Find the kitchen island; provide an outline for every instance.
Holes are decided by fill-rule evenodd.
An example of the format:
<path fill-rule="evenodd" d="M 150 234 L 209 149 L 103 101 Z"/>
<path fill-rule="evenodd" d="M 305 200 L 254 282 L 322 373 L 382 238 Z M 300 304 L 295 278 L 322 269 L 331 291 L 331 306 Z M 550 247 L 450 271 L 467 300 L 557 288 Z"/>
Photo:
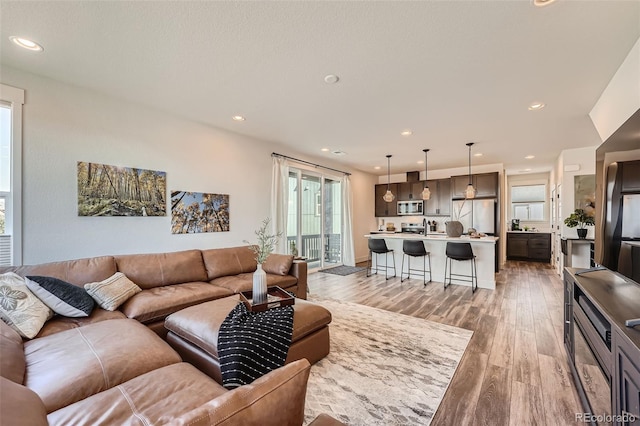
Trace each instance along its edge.
<path fill-rule="evenodd" d="M 445 251 L 447 242 L 470 242 L 476 258 L 478 282 L 478 288 L 495 289 L 495 279 L 498 237 L 489 236 L 478 238 L 473 238 L 465 236 L 457 237 L 450 237 L 438 233 L 425 235 L 404 233 L 366 234 L 365 238 L 383 238 L 389 248 L 394 250 L 397 276 L 400 277 L 404 240 L 422 240 L 427 251 L 431 253 L 432 281 L 442 283 L 444 282 L 445 263 L 446 259 Z M 453 273 L 470 274 L 470 261 L 452 261 Z M 464 282 L 453 279 L 451 283 L 470 286 L 470 282 Z M 384 255 L 378 255 L 379 264 L 384 266 Z M 374 255 L 372 261 L 375 267 L 376 256 Z M 416 268 L 416 262 L 412 261 L 412 268 Z M 405 259 L 405 273 L 407 268 Z M 392 258 L 389 253 L 389 262 Z"/>

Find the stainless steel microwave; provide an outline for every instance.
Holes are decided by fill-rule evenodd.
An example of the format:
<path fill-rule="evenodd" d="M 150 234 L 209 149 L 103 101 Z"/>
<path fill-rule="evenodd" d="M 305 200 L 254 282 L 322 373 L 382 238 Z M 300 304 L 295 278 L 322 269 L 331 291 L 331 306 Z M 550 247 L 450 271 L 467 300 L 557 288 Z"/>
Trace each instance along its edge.
<path fill-rule="evenodd" d="M 397 215 L 422 215 L 424 210 L 423 209 L 424 204 L 422 200 L 415 200 L 411 201 L 397 201 Z"/>

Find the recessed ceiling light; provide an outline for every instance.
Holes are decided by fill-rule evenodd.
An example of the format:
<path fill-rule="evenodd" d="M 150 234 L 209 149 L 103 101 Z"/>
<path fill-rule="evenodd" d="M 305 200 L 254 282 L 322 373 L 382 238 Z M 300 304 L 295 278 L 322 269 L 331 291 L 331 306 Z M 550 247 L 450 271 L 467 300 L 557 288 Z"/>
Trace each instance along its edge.
<path fill-rule="evenodd" d="M 329 148 L 321 148 L 321 151 L 324 152 L 328 152 L 329 150 Z"/>
<path fill-rule="evenodd" d="M 25 38 L 14 36 L 10 36 L 9 38 L 12 42 L 21 47 L 32 51 L 38 51 L 40 52 L 44 50 L 42 46 L 35 42 L 31 40 Z"/>
<path fill-rule="evenodd" d="M 338 150 L 335 150 L 331 152 L 332 154 L 340 156 L 346 155 L 346 152 Z"/>
<path fill-rule="evenodd" d="M 338 82 L 339 81 L 339 77 L 337 75 L 329 74 L 324 77 L 324 81 L 329 84 L 334 84 Z"/>
<path fill-rule="evenodd" d="M 544 7 L 549 5 L 555 2 L 555 0 L 533 0 L 534 7 L 535 6 L 540 7 Z"/>
<path fill-rule="evenodd" d="M 523 158 L 528 159 L 532 159 L 536 157 L 533 155 L 528 155 Z"/>
<path fill-rule="evenodd" d="M 424 160 L 421 160 L 417 161 L 417 164 L 423 164 L 424 162 Z"/>
<path fill-rule="evenodd" d="M 377 170 L 381 169 L 381 166 L 374 166 L 374 169 Z"/>
<path fill-rule="evenodd" d="M 232 116 L 232 119 L 235 121 L 237 121 L 242 122 L 240 121 L 245 121 L 245 117 L 240 115 L 236 115 Z"/>
<path fill-rule="evenodd" d="M 401 131 L 401 135 L 407 137 L 407 136 L 411 136 L 413 132 L 409 129 L 408 129 Z"/>
<path fill-rule="evenodd" d="M 537 102 L 537 101 L 535 102 L 531 102 L 533 103 L 529 104 L 528 109 L 532 111 L 543 109 L 545 106 L 545 104 L 541 102 Z"/>
<path fill-rule="evenodd" d="M 477 153 L 473 154 L 475 157 L 479 157 L 483 156 L 483 153 Z"/>

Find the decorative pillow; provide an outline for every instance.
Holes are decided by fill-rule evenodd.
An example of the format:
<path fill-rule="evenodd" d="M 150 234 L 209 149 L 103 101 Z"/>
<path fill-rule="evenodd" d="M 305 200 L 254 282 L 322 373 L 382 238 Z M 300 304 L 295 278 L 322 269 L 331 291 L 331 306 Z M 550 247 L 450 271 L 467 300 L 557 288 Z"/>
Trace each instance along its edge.
<path fill-rule="evenodd" d="M 131 297 L 137 293 L 143 290 L 130 280 L 121 272 L 116 272 L 114 275 L 100 282 L 89 283 L 84 285 L 85 290 L 98 304 L 102 308 L 109 311 L 113 311 Z"/>
<path fill-rule="evenodd" d="M 283 276 L 288 274 L 293 262 L 293 255 L 274 254 L 270 254 L 267 258 L 263 265 L 263 270 L 268 273 L 279 275 Z"/>
<path fill-rule="evenodd" d="M 14 273 L 10 272 L 0 275 L 0 318 L 6 323 L 14 329 L 22 336 L 30 339 L 36 336 L 45 323 L 54 313 L 28 289 L 23 278 Z"/>
<path fill-rule="evenodd" d="M 95 305 L 95 303 L 91 296 L 82 288 L 53 277 L 39 276 L 27 276 L 25 281 L 28 288 L 43 302 L 56 313 L 68 317 L 86 317 L 90 315 Z"/>

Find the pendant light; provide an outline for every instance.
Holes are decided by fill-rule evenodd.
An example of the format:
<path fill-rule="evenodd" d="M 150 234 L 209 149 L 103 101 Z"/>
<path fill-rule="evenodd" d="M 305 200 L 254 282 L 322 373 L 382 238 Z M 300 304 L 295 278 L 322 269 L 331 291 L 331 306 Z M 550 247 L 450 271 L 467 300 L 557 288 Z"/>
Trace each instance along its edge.
<path fill-rule="evenodd" d="M 476 189 L 474 188 L 472 183 L 471 166 L 471 146 L 475 144 L 472 142 L 466 144 L 469 148 L 469 182 L 467 188 L 465 192 L 465 198 L 467 199 L 471 199 L 475 198 L 476 193 Z"/>
<path fill-rule="evenodd" d="M 387 186 L 387 190 L 384 196 L 383 195 L 383 200 L 386 202 L 392 202 L 395 198 L 395 197 L 390 190 L 390 159 L 393 155 L 386 155 L 388 162 L 388 173 Z"/>
<path fill-rule="evenodd" d="M 422 149 L 425 154 L 425 183 L 424 188 L 422 192 L 422 199 L 424 200 L 428 200 L 430 199 L 431 193 L 427 183 L 428 178 L 427 177 L 428 168 L 427 165 L 427 154 L 429 150 L 430 149 Z"/>

